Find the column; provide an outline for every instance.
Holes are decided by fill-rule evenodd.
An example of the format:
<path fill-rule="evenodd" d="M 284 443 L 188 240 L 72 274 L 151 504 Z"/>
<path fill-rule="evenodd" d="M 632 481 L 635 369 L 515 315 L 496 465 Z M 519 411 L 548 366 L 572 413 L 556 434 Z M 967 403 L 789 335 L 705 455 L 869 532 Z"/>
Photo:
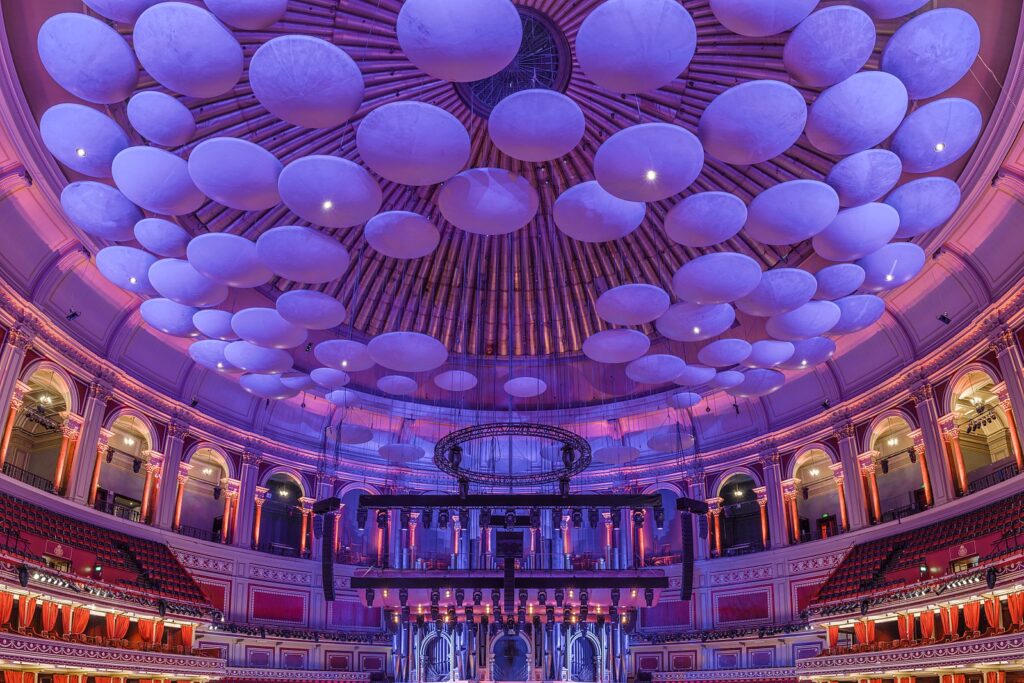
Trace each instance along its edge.
<path fill-rule="evenodd" d="M 262 515 L 262 508 L 269 492 L 269 488 L 260 486 L 256 486 L 253 502 L 254 506 L 254 511 L 252 543 L 252 547 L 258 549 L 260 541 L 260 530 Z"/>
<path fill-rule="evenodd" d="M 150 513 L 153 509 L 154 505 L 154 493 L 161 476 L 163 463 L 163 455 L 151 450 L 146 450 L 141 454 L 147 458 L 143 465 L 145 472 L 145 480 L 141 503 L 140 522 L 148 524 L 150 521 Z"/>
<path fill-rule="evenodd" d="M 872 521 L 877 524 L 882 522 L 882 515 L 877 480 L 877 460 L 880 453 L 877 451 L 868 451 L 858 456 L 858 462 L 863 479 L 867 484 L 870 500 L 870 506 Z"/>
<path fill-rule="evenodd" d="M 163 482 L 177 481 L 181 471 L 179 465 L 182 463 L 185 437 L 188 431 L 188 424 L 175 418 L 167 426 L 163 443 L 164 465 Z M 177 494 L 177 489 L 169 486 L 163 486 L 157 497 L 154 516 L 156 526 L 163 529 L 176 528 L 175 513 Z"/>
<path fill-rule="evenodd" d="M 66 412 L 62 414 L 63 420 L 61 427 L 62 438 L 53 477 L 53 491 L 59 495 L 63 495 L 63 487 L 65 483 L 65 473 L 68 467 L 73 463 L 74 455 L 81 430 L 82 418 L 74 413 Z"/>
<path fill-rule="evenodd" d="M 87 495 L 87 504 L 92 507 L 95 504 L 102 464 L 107 454 L 110 438 L 114 433 L 110 430 L 103 428 L 99 431 L 97 438 L 95 459 Z"/>
<path fill-rule="evenodd" d="M 240 490 L 240 481 L 226 477 L 220 481 L 224 506 L 222 515 L 221 536 L 221 542 L 224 544 L 230 544 L 234 525 L 234 513 Z"/>
<path fill-rule="evenodd" d="M 767 507 L 767 487 L 759 487 L 754 489 L 759 509 L 761 528 L 762 547 L 766 549 L 769 547 L 769 523 Z"/>
<path fill-rule="evenodd" d="M 927 462 L 934 505 L 942 505 L 954 498 L 953 477 L 948 459 L 945 454 L 944 444 L 939 426 L 939 416 L 931 385 L 923 382 L 913 386 L 911 396 L 915 404 L 915 411 L 922 434 L 924 449 L 923 455 Z"/>
<path fill-rule="evenodd" d="M 24 396 L 29 391 L 29 386 L 23 382 L 17 380 L 12 394 L 7 411 L 7 416 L 4 425 L 2 439 L 0 439 L 0 470 L 6 460 L 7 452 L 17 415 L 23 404 Z"/>
<path fill-rule="evenodd" d="M 860 475 L 861 471 L 858 459 L 858 448 L 856 442 L 856 432 L 855 425 L 849 421 L 844 421 L 834 426 L 833 435 L 837 438 L 841 463 L 845 474 L 844 479 L 844 494 L 849 528 L 855 531 L 868 525 L 868 504 Z"/>
<path fill-rule="evenodd" d="M 1024 432 L 1024 401 L 1024 360 L 1012 329 L 1005 325 L 996 327 L 988 348 L 996 354 L 1000 370 L 1004 380 L 1006 392 L 1006 402 L 1003 406 L 1009 423 L 1011 436 L 1014 440 L 1015 452 L 1017 456 L 1018 471 L 1022 471 L 1024 464 L 1021 459 L 1020 437 Z"/>
<path fill-rule="evenodd" d="M 785 502 L 786 515 L 789 521 L 789 529 L 790 539 L 793 544 L 801 543 L 801 539 L 797 501 L 797 489 L 799 485 L 799 480 L 794 478 L 781 481 L 782 495 Z"/>
<path fill-rule="evenodd" d="M 408 568 L 414 568 L 416 559 L 416 533 L 419 517 L 421 513 L 417 511 L 411 511 L 410 516 L 408 534 Z M 334 519 L 335 526 L 337 527 L 341 512 L 339 510 Z M 335 552 L 337 548 L 337 533 L 335 533 Z"/>
<path fill-rule="evenodd" d="M 845 481 L 843 466 L 841 462 L 830 465 L 830 470 L 832 471 L 837 491 L 839 507 L 840 523 L 840 532 L 845 532 L 849 530 L 849 526 L 846 501 L 845 492 Z"/>
<path fill-rule="evenodd" d="M 784 503 L 782 496 L 780 456 L 779 451 L 772 445 L 767 445 L 760 455 L 760 461 L 764 472 L 769 526 L 769 541 L 771 547 L 781 547 L 788 544 L 788 536 Z"/>
<path fill-rule="evenodd" d="M 299 499 L 301 507 L 302 518 L 301 527 L 300 546 L 299 551 L 300 557 L 305 557 L 309 544 L 308 538 L 310 529 L 310 522 L 312 514 L 312 506 L 315 501 L 311 498 L 303 497 Z"/>
<path fill-rule="evenodd" d="M 243 453 L 241 459 L 239 505 L 235 525 L 236 531 L 233 542 L 237 546 L 247 548 L 251 547 L 253 535 L 253 528 L 255 513 L 255 506 L 254 502 L 258 480 L 259 468 L 261 461 L 260 454 L 250 449 L 246 449 Z"/>
<path fill-rule="evenodd" d="M 720 518 L 721 512 L 721 504 L 724 502 L 722 498 L 711 498 L 706 500 L 709 510 L 709 535 L 712 539 L 714 552 L 715 556 L 721 557 L 723 552 L 721 522 Z"/>
<path fill-rule="evenodd" d="M 0 352 L 0 420 L 5 426 L 10 420 L 10 414 L 18 411 L 12 407 L 11 402 L 16 395 L 17 384 L 25 385 L 18 380 L 27 350 L 31 346 L 35 336 L 35 332 L 28 324 L 20 323 L 8 332 L 3 348 Z M 0 465 L 5 456 L 7 444 L 5 440 L 4 447 L 0 452 Z M 25 395 L 23 390 L 20 398 Z"/>
<path fill-rule="evenodd" d="M 1014 457 L 1016 462 L 1018 474 L 1024 470 L 1024 460 L 1022 456 L 1020 437 L 1016 424 L 1016 415 L 1012 407 L 1013 403 L 1008 392 L 1007 383 L 1004 381 L 994 388 L 997 394 L 1008 423 L 1007 425 Z"/>
<path fill-rule="evenodd" d="M 185 490 L 193 465 L 186 463 L 179 463 L 176 477 L 175 500 L 171 528 L 175 531 L 179 530 L 183 498 Z"/>
<path fill-rule="evenodd" d="M 66 486 L 67 496 L 78 503 L 86 503 L 90 495 L 90 487 L 93 477 L 93 471 L 97 465 L 102 466 L 102 460 L 96 462 L 93 457 L 93 446 L 98 443 L 106 411 L 106 406 L 111 396 L 111 387 L 102 379 L 98 379 L 91 384 L 83 411 L 83 421 L 79 439 L 78 453 L 73 464 L 69 469 L 68 480 Z"/>
<path fill-rule="evenodd" d="M 924 494 L 925 505 L 931 507 L 934 503 L 932 489 L 925 451 L 924 437 L 922 429 L 917 429 L 910 433 L 913 443 L 914 458 L 916 459 L 920 469 Z"/>
<path fill-rule="evenodd" d="M 968 491 L 967 475 L 961 447 L 959 440 L 959 427 L 956 423 L 956 417 L 954 413 L 947 413 L 940 418 L 939 425 L 945 445 L 952 457 L 953 471 L 957 489 L 960 495 L 966 495 Z"/>

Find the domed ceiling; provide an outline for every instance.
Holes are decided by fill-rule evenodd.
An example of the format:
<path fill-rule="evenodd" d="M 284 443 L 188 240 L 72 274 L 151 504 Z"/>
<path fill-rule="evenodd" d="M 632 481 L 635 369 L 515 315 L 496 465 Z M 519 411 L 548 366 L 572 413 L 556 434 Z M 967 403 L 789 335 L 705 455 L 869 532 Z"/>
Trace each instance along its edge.
<path fill-rule="evenodd" d="M 211 371 L 230 375 L 258 397 L 285 398 L 312 389 L 345 406 L 353 390 L 445 404 L 555 408 L 627 398 L 679 386 L 698 391 L 719 388 L 739 397 L 763 396 L 833 356 L 836 339 L 870 327 L 884 315 L 887 292 L 911 281 L 925 265 L 929 240 L 960 205 L 958 179 L 995 105 L 991 85 L 1002 80 L 1010 49 L 999 26 L 1016 27 L 1020 8 L 1011 3 L 928 2 L 924 0 L 682 0 L 529 0 L 362 1 L 211 0 L 189 3 L 148 0 L 86 0 L 85 14 L 75 2 L 42 3 L 37 47 L 45 71 L 77 100 L 49 108 L 28 87 L 44 142 L 73 180 L 61 198 L 66 215 L 100 247 L 95 264 L 109 281 L 142 297 L 141 317 L 158 330 L 190 340 L 192 360 Z"/>

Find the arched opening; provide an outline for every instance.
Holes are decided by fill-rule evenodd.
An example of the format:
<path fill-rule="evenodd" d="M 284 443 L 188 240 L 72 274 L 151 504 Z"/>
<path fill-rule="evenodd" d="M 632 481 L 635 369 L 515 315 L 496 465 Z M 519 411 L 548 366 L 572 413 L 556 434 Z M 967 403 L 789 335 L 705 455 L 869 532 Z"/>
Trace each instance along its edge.
<path fill-rule="evenodd" d="M 300 481 L 296 475 L 277 471 L 262 484 L 269 489 L 260 515 L 259 550 L 275 554 L 290 556 L 299 556 L 304 549 L 303 530 L 307 528 L 303 521 L 303 514 L 300 499 L 305 495 Z"/>
<path fill-rule="evenodd" d="M 122 414 L 109 426 L 112 433 L 109 439 L 107 455 L 101 463 L 94 508 L 119 517 L 139 521 L 141 513 L 146 481 L 145 464 L 148 458 L 147 452 L 153 449 L 148 425 L 135 415 Z"/>
<path fill-rule="evenodd" d="M 448 636 L 435 632 L 425 638 L 422 648 L 421 661 L 422 670 L 420 679 L 426 683 L 441 683 L 451 679 L 452 656 L 451 651 L 451 644 Z"/>
<path fill-rule="evenodd" d="M 71 403 L 70 388 L 62 375 L 51 369 L 41 368 L 32 374 L 26 382 L 28 388 L 24 395 L 22 404 L 15 418 L 7 445 L 3 467 L 4 474 L 45 491 L 53 492 L 63 439 L 63 428 Z"/>
<path fill-rule="evenodd" d="M 925 509 L 927 505 L 921 466 L 913 447 L 912 428 L 902 416 L 892 415 L 884 418 L 874 429 L 871 436 L 871 450 L 879 452 L 876 476 L 883 522 L 901 518 Z"/>
<path fill-rule="evenodd" d="M 799 481 L 796 492 L 796 501 L 797 515 L 799 522 L 800 540 L 804 542 L 834 536 L 842 531 L 842 514 L 837 483 L 830 467 L 833 463 L 828 453 L 821 448 L 810 448 L 799 455 L 793 467 L 794 478 Z"/>
<path fill-rule="evenodd" d="M 357 517 L 359 496 L 370 492 L 363 489 L 354 488 L 347 491 L 341 496 L 342 508 L 338 525 L 338 532 L 336 542 L 336 558 L 339 563 L 366 566 L 373 565 L 377 560 L 376 526 L 368 512 L 365 527 L 360 530 Z M 421 533 L 417 527 L 417 541 Z"/>
<path fill-rule="evenodd" d="M 721 554 L 727 556 L 743 554 L 763 550 L 761 531 L 760 510 L 755 490 L 757 483 L 752 477 L 744 473 L 736 473 L 727 477 L 718 488 L 717 495 L 722 501 L 719 516 L 721 543 Z M 714 547 L 715 539 L 711 539 Z"/>
<path fill-rule="evenodd" d="M 491 680 L 498 681 L 527 681 L 530 677 L 529 650 L 526 642 L 518 635 L 505 634 L 495 640 L 492 647 L 493 665 L 491 673 Z"/>
<path fill-rule="evenodd" d="M 196 450 L 188 460 L 191 467 L 184 487 L 178 530 L 181 534 L 205 540 L 221 541 L 225 499 L 223 495 L 222 480 L 230 477 L 230 469 L 223 455 L 212 448 L 203 447 Z"/>
<path fill-rule="evenodd" d="M 573 640 L 570 652 L 570 680 L 582 682 L 596 682 L 598 678 L 599 656 L 598 648 L 593 640 L 586 635 L 581 635 Z"/>
<path fill-rule="evenodd" d="M 981 370 L 973 370 L 960 377 L 953 386 L 950 407 L 958 434 L 957 438 L 968 493 L 980 490 L 1016 474 L 1016 463 L 1008 421 L 995 389 L 996 382 L 988 373 Z M 961 465 L 957 460 L 956 448 L 954 443 L 952 470 L 956 473 Z"/>
<path fill-rule="evenodd" d="M 679 562 L 679 556 L 682 551 L 682 540 L 681 515 L 677 512 L 676 507 L 678 496 L 674 490 L 666 489 L 655 491 L 661 498 L 664 515 L 663 522 L 659 530 L 655 516 L 648 511 L 645 520 L 643 538 L 645 563 L 650 565 L 671 564 Z"/>

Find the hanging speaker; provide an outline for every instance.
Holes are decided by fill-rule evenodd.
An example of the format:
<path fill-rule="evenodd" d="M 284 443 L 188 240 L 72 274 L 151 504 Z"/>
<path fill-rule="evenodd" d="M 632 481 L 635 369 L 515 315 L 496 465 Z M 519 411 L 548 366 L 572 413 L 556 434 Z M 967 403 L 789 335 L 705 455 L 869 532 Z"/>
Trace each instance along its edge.
<path fill-rule="evenodd" d="M 682 583 L 680 600 L 687 601 L 692 597 L 693 581 L 694 559 L 694 543 L 692 517 L 690 513 L 681 513 L 682 521 Z M 698 517 L 700 521 L 704 517 Z"/>
<path fill-rule="evenodd" d="M 334 555 L 333 551 L 335 544 L 335 526 L 333 522 L 333 515 L 316 516 L 314 520 L 314 534 L 317 520 L 322 528 L 321 541 L 322 586 L 325 601 L 335 601 L 334 578 Z M 328 523 L 323 523 L 326 518 Z"/>

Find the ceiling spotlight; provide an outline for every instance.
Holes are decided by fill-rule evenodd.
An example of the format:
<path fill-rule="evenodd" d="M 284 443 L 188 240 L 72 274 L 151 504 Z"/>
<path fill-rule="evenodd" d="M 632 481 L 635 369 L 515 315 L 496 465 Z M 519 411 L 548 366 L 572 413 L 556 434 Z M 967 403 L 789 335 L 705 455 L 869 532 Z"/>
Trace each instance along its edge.
<path fill-rule="evenodd" d="M 324 211 L 328 211 L 332 210 L 334 205 L 332 200 L 326 200 L 322 202 L 322 208 Z"/>
<path fill-rule="evenodd" d="M 694 326 L 692 329 L 693 334 L 698 335 L 701 333 L 701 328 L 698 326 Z"/>
<path fill-rule="evenodd" d="M 831 403 L 830 399 L 826 399 L 821 403 L 821 407 L 824 409 L 828 409 L 831 407 Z"/>
<path fill-rule="evenodd" d="M 812 468 L 808 470 L 808 474 L 812 477 L 816 477 L 820 474 L 820 470 L 817 468 Z"/>
<path fill-rule="evenodd" d="M 951 319 L 946 312 L 938 315 L 937 320 L 948 326 L 951 322 Z"/>
<path fill-rule="evenodd" d="M 802 367 L 806 367 L 808 365 L 808 361 L 806 359 L 802 359 L 800 363 L 801 368 Z"/>
<path fill-rule="evenodd" d="M 894 275 L 890 273 L 885 275 L 885 281 L 890 282 L 894 280 Z"/>
<path fill-rule="evenodd" d="M 657 172 L 653 169 L 648 169 L 645 174 L 645 179 L 649 182 L 654 182 L 658 176 Z"/>
<path fill-rule="evenodd" d="M 76 149 L 76 154 L 79 158 L 83 158 L 87 156 L 87 153 L 85 149 L 80 147 Z"/>
<path fill-rule="evenodd" d="M 940 143 L 936 143 L 934 148 L 936 152 L 940 152 L 944 151 L 946 145 L 942 142 L 938 142 Z"/>
<path fill-rule="evenodd" d="M 137 279 L 135 276 L 131 276 L 129 279 L 129 283 L 135 285 L 133 284 L 137 284 Z"/>
<path fill-rule="evenodd" d="M 217 368 L 219 369 L 223 369 L 224 367 L 224 363 L 219 361 L 218 361 L 216 365 Z"/>
<path fill-rule="evenodd" d="M 73 321 L 80 317 L 81 313 L 73 309 L 69 309 L 69 310 L 65 317 L 67 321 Z"/>
<path fill-rule="evenodd" d="M 347 360 L 342 360 L 341 365 L 342 368 L 347 367 L 348 363 Z"/>

